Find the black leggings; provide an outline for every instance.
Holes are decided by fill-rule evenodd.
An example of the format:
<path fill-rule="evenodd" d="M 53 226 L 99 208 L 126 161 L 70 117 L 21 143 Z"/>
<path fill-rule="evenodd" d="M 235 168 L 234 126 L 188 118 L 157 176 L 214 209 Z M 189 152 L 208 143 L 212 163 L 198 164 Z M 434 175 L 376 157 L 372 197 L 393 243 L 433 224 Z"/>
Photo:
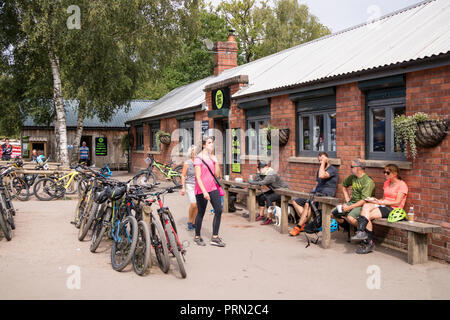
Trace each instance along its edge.
<path fill-rule="evenodd" d="M 214 236 L 218 235 L 221 219 L 222 210 L 221 197 L 218 190 L 213 191 L 209 192 L 210 200 L 214 210 L 213 229 L 213 234 Z M 205 213 L 208 201 L 204 198 L 203 194 L 197 194 L 196 197 L 198 211 L 195 222 L 195 235 L 199 237 L 202 225 L 203 218 Z"/>

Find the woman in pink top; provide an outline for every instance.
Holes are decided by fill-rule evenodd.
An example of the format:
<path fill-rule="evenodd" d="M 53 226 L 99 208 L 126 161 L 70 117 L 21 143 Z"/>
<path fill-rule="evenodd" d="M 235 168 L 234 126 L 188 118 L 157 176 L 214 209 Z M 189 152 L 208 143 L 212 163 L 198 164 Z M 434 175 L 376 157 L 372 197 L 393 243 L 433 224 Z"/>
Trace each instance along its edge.
<path fill-rule="evenodd" d="M 213 230 L 213 235 L 210 244 L 224 248 L 225 244 L 218 236 L 220 226 L 222 210 L 221 197 L 217 188 L 215 179 L 213 173 L 218 178 L 220 175 L 220 168 L 217 159 L 213 154 L 214 148 L 214 137 L 204 137 L 202 141 L 202 150 L 194 160 L 195 176 L 195 191 L 198 210 L 195 222 L 195 235 L 194 242 L 201 246 L 205 246 L 206 244 L 200 236 L 202 222 L 206 209 L 209 200 L 214 209 Z"/>
<path fill-rule="evenodd" d="M 399 177 L 399 169 L 395 164 L 390 164 L 384 167 L 384 174 L 386 178 L 383 188 L 383 199 L 379 199 L 371 198 L 365 199 L 367 203 L 363 206 L 361 215 L 358 219 L 357 232 L 355 236 L 351 239 L 357 241 L 362 240 L 364 241 L 357 251 L 357 253 L 363 254 L 371 252 L 374 248 L 373 235 L 373 226 L 371 222 L 372 220 L 382 218 L 387 218 L 392 210 L 396 208 L 403 208 L 405 205 L 406 199 L 408 192 L 408 187 L 404 181 Z"/>

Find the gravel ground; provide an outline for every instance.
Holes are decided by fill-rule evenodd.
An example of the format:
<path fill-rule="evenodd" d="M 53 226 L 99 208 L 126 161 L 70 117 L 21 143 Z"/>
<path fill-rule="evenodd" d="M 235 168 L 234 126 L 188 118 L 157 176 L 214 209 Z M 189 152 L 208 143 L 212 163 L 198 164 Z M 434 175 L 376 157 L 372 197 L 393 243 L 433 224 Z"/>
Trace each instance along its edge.
<path fill-rule="evenodd" d="M 252 300 L 283 299 L 450 299 L 450 265 L 431 261 L 425 264 L 412 266 L 408 264 L 404 253 L 377 246 L 375 252 L 363 256 L 355 254 L 356 245 L 346 243 L 346 236 L 341 232 L 332 233 L 331 248 L 326 250 L 313 244 L 305 249 L 306 241 L 303 235 L 294 238 L 280 234 L 271 226 L 262 226 L 258 223 L 250 223 L 241 216 L 242 211 L 226 214 L 222 217 L 220 234 L 228 246 L 220 248 L 209 245 L 212 228 L 212 215 L 208 206 L 203 225 L 202 235 L 207 243 L 207 247 L 199 247 L 192 242 L 194 232 L 186 230 L 188 201 L 178 193 L 165 195 L 165 205 L 169 206 L 174 214 L 181 238 L 190 242 L 187 252 L 185 265 L 188 277 L 181 280 L 174 258 L 168 274 L 164 274 L 156 265 L 153 252 L 153 266 L 145 276 L 135 275 L 131 264 L 121 272 L 112 271 L 110 260 L 111 242 L 104 240 L 95 254 L 89 253 L 89 238 L 82 242 L 77 240 L 77 230 L 71 223 L 77 199 L 43 202 L 33 199 L 26 202 L 14 201 L 17 210 L 14 238 L 9 242 L 0 234 L 0 299 L 207 299 L 248 299 Z M 121 180 L 127 179 L 127 175 L 122 173 Z"/>

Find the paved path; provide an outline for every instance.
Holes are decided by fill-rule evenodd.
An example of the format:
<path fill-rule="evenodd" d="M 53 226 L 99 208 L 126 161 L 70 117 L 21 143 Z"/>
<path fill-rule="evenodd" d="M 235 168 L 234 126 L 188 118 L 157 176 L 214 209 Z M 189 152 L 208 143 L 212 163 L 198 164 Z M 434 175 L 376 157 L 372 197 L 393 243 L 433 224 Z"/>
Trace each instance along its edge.
<path fill-rule="evenodd" d="M 112 270 L 110 262 L 110 242 L 104 241 L 95 255 L 89 252 L 89 241 L 78 242 L 76 228 L 70 224 L 76 204 L 76 200 L 14 202 L 19 211 L 16 216 L 16 229 L 10 242 L 0 235 L 0 299 L 303 299 L 450 299 L 450 265 L 434 262 L 413 266 L 406 263 L 406 254 L 388 249 L 377 247 L 375 252 L 363 256 L 355 254 L 355 246 L 345 242 L 345 235 L 341 232 L 332 234 L 331 249 L 325 250 L 315 245 L 305 248 L 306 242 L 303 235 L 295 238 L 279 234 L 270 226 L 262 226 L 257 223 L 249 223 L 238 214 L 227 214 L 223 216 L 220 234 L 227 244 L 226 248 L 208 246 L 199 248 L 192 241 L 193 233 L 186 230 L 188 200 L 177 193 L 166 195 L 165 204 L 171 207 L 180 230 L 181 239 L 191 241 L 186 258 L 187 279 L 181 279 L 173 261 L 170 272 L 164 275 L 155 264 L 145 277 L 136 276 L 130 264 L 122 273 Z M 380 289 L 368 289 L 367 282 L 370 276 L 367 272 L 371 265 L 380 271 Z M 208 207 L 203 226 L 203 236 L 206 241 L 211 237 L 212 219 Z M 68 289 L 67 284 L 78 267 L 80 272 L 80 289 Z"/>

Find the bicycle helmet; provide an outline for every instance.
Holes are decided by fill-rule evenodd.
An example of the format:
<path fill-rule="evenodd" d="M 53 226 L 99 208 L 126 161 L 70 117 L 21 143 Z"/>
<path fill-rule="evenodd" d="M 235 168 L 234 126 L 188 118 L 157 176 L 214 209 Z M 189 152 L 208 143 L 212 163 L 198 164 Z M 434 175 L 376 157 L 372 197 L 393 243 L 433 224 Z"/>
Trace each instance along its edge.
<path fill-rule="evenodd" d="M 330 229 L 331 233 L 336 232 L 334 231 L 338 230 L 338 224 L 336 220 L 334 219 L 331 220 Z M 318 231 L 322 231 L 322 227 L 321 226 L 316 230 Z"/>
<path fill-rule="evenodd" d="M 105 186 L 103 190 L 95 193 L 94 201 L 100 204 L 105 202 L 111 194 L 111 190 L 109 186 Z"/>
<path fill-rule="evenodd" d="M 393 222 L 402 221 L 400 220 L 406 219 L 407 216 L 405 211 L 404 210 L 400 208 L 396 208 L 390 212 L 388 218 L 388 222 L 392 223 Z"/>
<path fill-rule="evenodd" d="M 112 199 L 110 200 L 119 200 L 125 194 L 126 190 L 126 185 L 124 186 L 117 186 L 112 190 L 110 198 Z"/>

